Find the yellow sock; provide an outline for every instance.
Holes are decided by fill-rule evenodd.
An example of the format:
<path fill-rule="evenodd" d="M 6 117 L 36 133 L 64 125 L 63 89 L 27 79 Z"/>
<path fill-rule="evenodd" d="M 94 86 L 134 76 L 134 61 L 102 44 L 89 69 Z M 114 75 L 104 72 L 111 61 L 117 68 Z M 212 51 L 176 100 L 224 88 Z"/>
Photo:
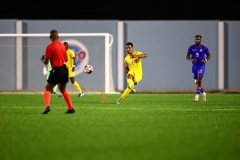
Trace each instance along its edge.
<path fill-rule="evenodd" d="M 123 99 L 132 91 L 127 87 L 124 91 L 120 98 Z"/>
<path fill-rule="evenodd" d="M 127 79 L 128 87 L 133 88 L 134 88 L 134 83 L 132 79 Z"/>
<path fill-rule="evenodd" d="M 80 86 L 76 80 L 73 84 L 77 90 L 81 95 L 82 91 L 80 87 Z"/>

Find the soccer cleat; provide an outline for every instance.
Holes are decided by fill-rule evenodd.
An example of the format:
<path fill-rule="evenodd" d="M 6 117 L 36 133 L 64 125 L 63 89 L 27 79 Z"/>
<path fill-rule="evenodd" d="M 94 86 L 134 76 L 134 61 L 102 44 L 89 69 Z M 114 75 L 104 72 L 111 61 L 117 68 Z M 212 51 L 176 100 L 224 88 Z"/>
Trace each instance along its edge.
<path fill-rule="evenodd" d="M 206 93 L 205 92 L 201 95 L 203 95 L 202 101 L 205 102 L 206 102 L 207 98 L 206 97 Z"/>
<path fill-rule="evenodd" d="M 121 104 L 122 100 L 120 97 L 116 102 L 116 104 Z"/>
<path fill-rule="evenodd" d="M 194 97 L 193 102 L 198 102 L 198 100 L 199 99 L 195 98 Z"/>
<path fill-rule="evenodd" d="M 136 93 L 136 91 L 134 87 L 132 87 L 130 88 L 131 92 L 132 93 Z"/>
<path fill-rule="evenodd" d="M 61 95 L 56 96 L 59 98 L 63 98 L 63 96 Z"/>
<path fill-rule="evenodd" d="M 75 110 L 73 109 L 69 110 L 68 110 L 64 113 L 66 114 L 70 114 L 75 113 Z"/>
<path fill-rule="evenodd" d="M 78 97 L 80 97 L 84 96 L 84 92 L 80 93 L 82 94 L 78 94 Z"/>
<path fill-rule="evenodd" d="M 46 107 L 42 113 L 42 114 L 46 114 L 50 111 L 50 107 Z"/>

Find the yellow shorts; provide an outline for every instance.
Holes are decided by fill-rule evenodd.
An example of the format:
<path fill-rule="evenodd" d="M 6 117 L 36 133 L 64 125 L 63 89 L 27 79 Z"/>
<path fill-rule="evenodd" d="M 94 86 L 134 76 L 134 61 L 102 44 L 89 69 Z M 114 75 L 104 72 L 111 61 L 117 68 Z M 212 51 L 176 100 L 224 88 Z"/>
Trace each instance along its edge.
<path fill-rule="evenodd" d="M 130 74 L 134 76 L 134 82 L 138 83 L 139 82 L 141 81 L 143 76 L 142 73 L 131 71 L 130 71 L 126 74 Z"/>
<path fill-rule="evenodd" d="M 75 73 L 76 72 L 72 71 L 72 69 L 67 70 L 69 71 L 68 75 L 69 73 L 69 77 L 75 77 Z"/>

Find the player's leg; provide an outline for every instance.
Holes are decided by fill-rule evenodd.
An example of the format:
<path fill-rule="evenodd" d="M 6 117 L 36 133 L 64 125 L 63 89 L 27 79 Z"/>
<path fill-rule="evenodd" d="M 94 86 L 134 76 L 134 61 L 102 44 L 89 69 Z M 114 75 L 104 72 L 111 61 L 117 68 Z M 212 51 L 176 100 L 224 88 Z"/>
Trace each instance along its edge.
<path fill-rule="evenodd" d="M 206 91 L 205 93 L 203 86 L 200 92 L 201 94 L 202 92 L 203 98 L 203 102 L 207 101 L 206 100 Z M 196 85 L 197 88 L 197 79 L 194 79 L 194 81 Z"/>
<path fill-rule="evenodd" d="M 207 101 L 207 95 L 203 87 L 202 87 L 201 91 L 203 98 L 202 96 L 202 101 L 205 102 Z"/>
<path fill-rule="evenodd" d="M 128 71 L 127 78 L 128 88 L 132 91 L 130 92 L 136 93 L 136 91 L 134 87 L 135 86 L 134 81 L 135 83 L 134 79 L 135 77 L 135 73 L 131 71 L 129 73 Z"/>
<path fill-rule="evenodd" d="M 68 108 L 67 112 L 64 113 L 74 113 L 75 111 L 72 104 L 71 98 L 69 93 L 66 89 L 67 84 L 69 80 L 68 74 L 68 70 L 67 69 L 65 70 L 61 73 L 62 75 L 58 77 L 61 77 L 61 79 L 60 79 L 58 84 L 59 90 L 61 93 L 66 103 Z M 67 72 L 64 72 L 65 71 Z"/>
<path fill-rule="evenodd" d="M 202 98 L 203 103 L 204 102 L 206 102 L 207 98 L 206 99 L 207 95 L 205 91 L 204 90 L 204 89 L 202 85 L 202 81 L 203 77 L 201 76 L 200 80 L 201 78 L 200 82 L 201 80 L 200 84 L 201 84 L 200 90 L 200 94 L 201 92 L 203 97 Z"/>
<path fill-rule="evenodd" d="M 205 97 L 207 96 L 206 92 L 205 92 L 203 87 L 202 82 L 205 72 L 205 65 L 201 66 L 201 67 L 198 74 L 199 78 L 200 78 L 199 81 L 201 88 L 200 86 L 201 90 L 200 88 L 200 93 L 202 93 L 202 101 L 205 102 L 206 102 L 207 98 Z"/>
<path fill-rule="evenodd" d="M 202 101 L 205 102 L 207 101 L 207 96 L 206 92 L 203 92 L 202 95 L 203 96 Z"/>
<path fill-rule="evenodd" d="M 73 108 L 72 102 L 70 96 L 69 92 L 66 90 L 66 84 L 63 84 L 59 83 L 59 89 L 66 103 L 68 108 L 67 112 L 64 113 L 74 113 L 75 111 Z"/>
<path fill-rule="evenodd" d="M 44 103 L 45 107 L 44 111 L 41 113 L 46 114 L 50 111 L 50 104 L 51 96 L 51 92 L 54 86 L 55 85 L 53 85 L 48 82 L 47 83 L 45 87 L 45 90 L 43 95 L 44 99 Z"/>
<path fill-rule="evenodd" d="M 192 70 L 192 74 L 194 82 L 196 85 L 197 87 L 197 74 L 195 74 L 195 71 L 193 67 Z"/>
<path fill-rule="evenodd" d="M 198 77 L 199 79 L 198 74 L 198 70 L 197 66 L 193 66 L 192 69 L 192 71 L 193 79 L 196 80 L 196 86 L 195 99 L 194 97 L 193 102 L 198 102 L 199 98 L 200 91 L 198 89 Z"/>
<path fill-rule="evenodd" d="M 194 82 L 197 86 L 197 79 L 194 79 Z"/>
<path fill-rule="evenodd" d="M 54 73 L 52 70 L 48 73 L 47 80 L 47 85 L 46 83 L 44 94 L 43 93 L 44 99 L 45 108 L 44 111 L 41 113 L 46 114 L 50 111 L 50 105 L 51 95 L 51 91 L 52 91 L 54 86 L 58 83 L 58 80 L 56 79 L 57 75 L 55 71 Z"/>
<path fill-rule="evenodd" d="M 200 93 L 199 88 L 199 83 L 198 85 L 199 81 L 199 66 L 193 65 L 192 67 L 192 71 L 193 79 L 196 80 L 196 86 L 195 99 L 194 97 L 193 102 L 198 102 Z"/>
<path fill-rule="evenodd" d="M 79 83 L 75 80 L 75 72 L 70 69 L 69 70 L 69 78 L 71 82 L 77 90 L 79 94 L 78 93 L 78 97 L 82 97 L 84 94 Z"/>
<path fill-rule="evenodd" d="M 78 97 L 82 97 L 84 94 L 79 83 L 76 81 L 75 82 L 75 77 L 69 77 L 69 78 L 71 82 L 77 90 L 78 92 Z"/>
<path fill-rule="evenodd" d="M 206 93 L 203 88 L 202 85 L 202 81 L 203 77 L 201 76 L 200 75 L 197 79 L 196 93 L 195 97 L 193 101 L 196 102 L 198 102 L 200 93 L 202 93 L 203 97 L 202 101 L 205 102 L 206 102 Z"/>
<path fill-rule="evenodd" d="M 120 104 L 122 101 L 122 100 L 126 98 L 126 97 L 131 91 L 128 86 L 124 91 L 120 97 L 116 102 L 116 104 Z"/>
<path fill-rule="evenodd" d="M 120 97 L 116 102 L 116 104 L 120 104 L 125 97 L 126 99 L 126 97 L 134 88 L 134 80 L 133 82 L 134 76 L 132 74 L 128 74 L 127 76 L 127 80 L 128 86 L 124 91 Z"/>
<path fill-rule="evenodd" d="M 134 76 L 132 80 L 133 80 L 134 86 L 136 85 L 141 81 L 143 76 L 142 74 L 143 73 L 135 72 Z M 136 89 L 135 88 L 131 90 L 133 93 L 136 93 Z"/>
<path fill-rule="evenodd" d="M 130 92 L 135 93 L 136 93 L 136 91 L 134 87 L 134 86 L 138 84 L 138 82 L 140 82 L 142 78 L 142 74 L 138 74 L 129 72 L 130 74 L 127 75 L 127 78 L 128 86 L 124 91 L 120 98 L 116 101 L 116 104 L 120 104 L 122 101 Z M 135 76 L 132 75 L 134 74 Z"/>
<path fill-rule="evenodd" d="M 200 93 L 202 88 L 201 84 L 201 80 L 202 78 L 200 75 L 197 79 L 196 93 L 195 98 L 193 100 L 194 102 L 198 102 Z"/>

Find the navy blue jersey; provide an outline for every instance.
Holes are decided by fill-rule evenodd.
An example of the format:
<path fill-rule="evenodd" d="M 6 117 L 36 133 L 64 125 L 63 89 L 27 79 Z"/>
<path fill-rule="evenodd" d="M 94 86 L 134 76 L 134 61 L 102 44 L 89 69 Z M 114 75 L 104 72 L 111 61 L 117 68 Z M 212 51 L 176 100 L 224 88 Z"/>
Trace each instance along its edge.
<path fill-rule="evenodd" d="M 196 59 L 197 61 L 198 62 L 193 62 L 193 64 L 198 65 L 200 65 L 198 64 L 204 65 L 206 64 L 202 64 L 201 63 L 202 60 L 205 60 L 205 56 L 209 51 L 207 47 L 203 45 L 196 46 L 195 44 L 193 45 L 188 48 L 188 52 L 186 53 L 189 53 L 192 59 Z"/>

